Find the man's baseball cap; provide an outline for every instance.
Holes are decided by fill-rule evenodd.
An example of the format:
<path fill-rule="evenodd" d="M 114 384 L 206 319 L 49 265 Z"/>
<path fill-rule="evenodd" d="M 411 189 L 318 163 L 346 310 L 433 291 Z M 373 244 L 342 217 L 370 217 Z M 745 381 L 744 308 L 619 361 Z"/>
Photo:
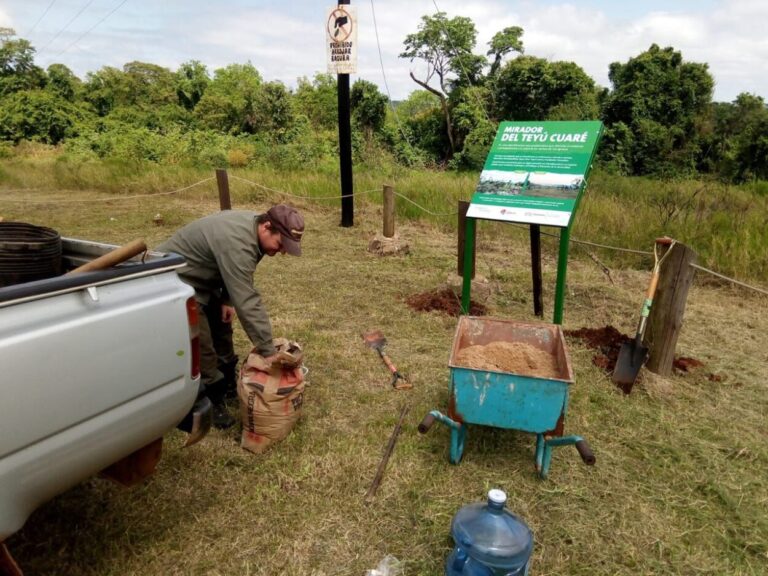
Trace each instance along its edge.
<path fill-rule="evenodd" d="M 300 243 L 304 230 L 304 220 L 302 216 L 295 208 L 283 204 L 279 204 L 274 206 L 267 211 L 267 215 L 275 230 L 276 230 L 282 235 L 282 244 L 288 254 L 296 256 L 301 256 L 301 250 Z"/>

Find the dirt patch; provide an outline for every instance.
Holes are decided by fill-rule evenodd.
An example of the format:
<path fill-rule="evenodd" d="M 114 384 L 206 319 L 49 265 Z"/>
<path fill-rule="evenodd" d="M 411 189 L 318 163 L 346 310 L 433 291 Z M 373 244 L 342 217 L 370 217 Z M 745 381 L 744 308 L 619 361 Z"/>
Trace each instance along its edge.
<path fill-rule="evenodd" d="M 601 328 L 581 328 L 577 330 L 564 330 L 565 335 L 582 339 L 589 347 L 599 351 L 592 358 L 593 364 L 603 369 L 609 374 L 613 373 L 622 344 L 634 339 L 620 332 L 614 327 L 609 325 Z M 673 368 L 681 373 L 689 373 L 705 364 L 701 361 L 691 357 L 677 356 L 673 362 Z M 711 374 L 707 377 L 712 381 L 719 382 L 723 380 L 723 376 L 718 374 Z"/>
<path fill-rule="evenodd" d="M 461 312 L 461 303 L 460 298 L 449 287 L 443 289 L 424 292 L 406 297 L 406 303 L 413 309 L 419 311 L 439 311 L 454 316 L 459 316 Z M 485 306 L 475 301 L 470 300 L 469 314 L 475 316 L 482 316 L 487 314 L 487 310 Z"/>
<path fill-rule="evenodd" d="M 493 342 L 487 345 L 480 345 L 470 346 L 459 351 L 456 357 L 457 364 L 470 368 L 482 370 L 491 370 L 545 378 L 558 378 L 559 374 L 555 357 L 544 351 L 522 342 Z"/>
<path fill-rule="evenodd" d="M 678 370 L 682 372 L 690 372 L 694 369 L 703 366 L 703 362 L 700 361 L 694 358 L 681 356 L 677 357 L 673 360 L 673 367 Z"/>
<path fill-rule="evenodd" d="M 619 351 L 623 343 L 633 341 L 631 338 L 618 331 L 615 327 L 609 325 L 601 328 L 581 328 L 577 330 L 568 330 L 564 331 L 565 335 L 572 337 L 582 339 L 589 347 L 599 351 L 592 358 L 593 364 L 603 369 L 608 373 L 612 373 L 615 367 L 618 357 Z"/>

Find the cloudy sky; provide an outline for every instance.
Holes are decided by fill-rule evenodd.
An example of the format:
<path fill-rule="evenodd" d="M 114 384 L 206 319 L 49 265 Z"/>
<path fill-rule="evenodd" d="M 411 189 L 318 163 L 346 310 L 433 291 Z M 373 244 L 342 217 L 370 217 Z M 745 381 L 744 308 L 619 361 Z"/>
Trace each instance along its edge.
<path fill-rule="evenodd" d="M 394 99 L 404 99 L 416 86 L 408 76 L 409 70 L 420 71 L 418 64 L 399 58 L 405 36 L 417 30 L 421 15 L 432 14 L 439 8 L 450 16 L 467 16 L 475 22 L 478 32 L 477 53 L 484 53 L 493 34 L 508 26 L 522 26 L 525 53 L 543 58 L 576 62 L 600 85 L 608 87 L 608 64 L 638 55 L 654 43 L 681 51 L 685 61 L 708 63 L 716 82 L 715 101 L 732 101 L 741 91 L 768 97 L 768 38 L 763 31 L 768 18 L 768 3 L 764 0 L 704 0 L 613 2 L 607 0 L 543 1 L 489 0 L 351 0 L 358 12 L 358 73 L 351 79 L 362 78 L 376 83 Z M 163 65 L 174 70 L 183 62 L 199 59 L 212 71 L 227 64 L 251 61 L 267 80 L 280 80 L 292 88 L 299 77 L 326 71 L 325 17 L 333 2 L 315 0 L 0 0 L 0 26 L 14 28 L 18 35 L 31 41 L 37 50 L 36 63 L 44 67 L 56 62 L 65 64 L 81 77 L 104 66 L 118 67 L 135 60 Z"/>

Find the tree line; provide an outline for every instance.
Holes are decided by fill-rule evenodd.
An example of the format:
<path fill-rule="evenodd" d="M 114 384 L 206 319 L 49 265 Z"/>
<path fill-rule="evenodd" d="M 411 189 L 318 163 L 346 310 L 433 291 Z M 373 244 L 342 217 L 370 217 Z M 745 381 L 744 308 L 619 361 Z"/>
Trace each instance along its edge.
<path fill-rule="evenodd" d="M 620 174 L 668 177 L 708 175 L 732 183 L 768 178 L 768 110 L 762 97 L 742 92 L 732 103 L 713 103 L 714 80 L 706 63 L 686 62 L 679 50 L 655 45 L 625 62 L 613 62 L 609 69 L 610 88 L 600 87 L 576 64 L 525 55 L 522 27 L 507 27 L 493 36 L 484 54 L 477 54 L 477 30 L 470 18 L 439 13 L 423 16 L 417 30 L 405 38 L 401 58 L 422 63 L 423 74 L 410 73 L 416 88 L 405 101 L 390 103 L 373 83 L 359 79 L 352 85 L 353 150 L 359 160 L 388 154 L 399 163 L 475 170 L 481 168 L 500 121 L 602 120 L 606 129 L 598 154 L 600 166 Z M 106 66 L 80 79 L 64 64 L 53 64 L 44 69 L 34 63 L 35 48 L 9 28 L 0 29 L 0 156 L 12 155 L 14 145 L 27 141 L 61 146 L 67 154 L 78 157 L 243 166 L 256 161 L 298 168 L 335 159 L 337 118 L 335 77 L 325 74 L 300 79 L 293 91 L 278 81 L 266 81 L 252 63 L 229 65 L 211 72 L 200 61 L 188 61 L 174 70 L 146 62 L 129 62 L 120 69 Z"/>

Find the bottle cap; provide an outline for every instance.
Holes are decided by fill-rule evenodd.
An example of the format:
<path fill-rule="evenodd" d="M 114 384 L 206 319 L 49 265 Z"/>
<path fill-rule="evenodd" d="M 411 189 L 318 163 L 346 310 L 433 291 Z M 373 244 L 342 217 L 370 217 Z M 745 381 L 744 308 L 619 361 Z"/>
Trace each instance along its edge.
<path fill-rule="evenodd" d="M 503 490 L 497 489 L 491 489 L 488 493 L 488 498 L 490 502 L 500 505 L 502 505 L 506 502 L 507 498 L 506 494 Z"/>

